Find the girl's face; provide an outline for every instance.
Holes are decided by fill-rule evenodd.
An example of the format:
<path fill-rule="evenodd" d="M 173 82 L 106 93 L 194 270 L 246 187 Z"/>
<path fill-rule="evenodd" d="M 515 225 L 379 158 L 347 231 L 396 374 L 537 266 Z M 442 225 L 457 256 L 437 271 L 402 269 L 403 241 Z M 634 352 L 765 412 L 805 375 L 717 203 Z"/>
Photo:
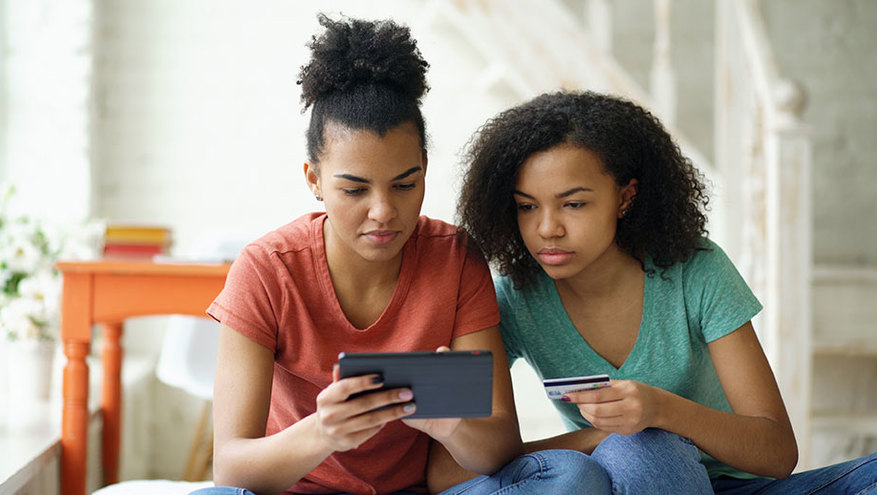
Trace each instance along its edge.
<path fill-rule="evenodd" d="M 348 256 L 357 256 L 365 261 L 379 262 L 392 260 L 397 257 L 416 226 L 424 195 L 424 178 L 427 161 L 421 150 L 420 138 L 414 123 L 404 123 L 390 130 L 382 137 L 370 131 L 349 129 L 337 124 L 327 124 L 324 130 L 326 143 L 318 167 L 310 163 L 305 164 L 306 179 L 313 193 L 323 198 L 328 217 L 324 228 L 327 252 Z"/>
<path fill-rule="evenodd" d="M 612 176 L 607 173 L 599 157 L 587 149 L 569 144 L 562 144 L 541 152 L 534 153 L 523 163 L 516 181 L 514 195 L 520 232 L 528 250 L 550 277 L 556 280 L 572 277 L 600 264 L 601 260 L 609 259 L 608 253 L 614 254 L 619 252 L 614 240 L 618 220 L 625 209 L 630 207 L 630 202 L 636 191 L 636 178 L 624 187 L 618 186 Z"/>

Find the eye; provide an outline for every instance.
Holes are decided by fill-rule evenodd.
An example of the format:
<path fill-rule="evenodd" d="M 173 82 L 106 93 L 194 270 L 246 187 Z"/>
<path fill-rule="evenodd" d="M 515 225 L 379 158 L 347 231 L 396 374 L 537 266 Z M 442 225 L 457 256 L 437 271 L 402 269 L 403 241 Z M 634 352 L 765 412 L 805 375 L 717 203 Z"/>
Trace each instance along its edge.
<path fill-rule="evenodd" d="M 517 203 L 517 208 L 519 212 L 525 212 L 530 211 L 536 208 L 536 206 L 532 204 L 528 203 Z"/>
<path fill-rule="evenodd" d="M 565 203 L 565 206 L 574 209 L 578 209 L 583 207 L 588 203 L 581 201 L 572 201 Z"/>
<path fill-rule="evenodd" d="M 353 196 L 358 195 L 364 192 L 366 188 L 344 188 L 342 189 L 345 195 Z"/>
<path fill-rule="evenodd" d="M 393 187 L 398 190 L 405 191 L 409 190 L 414 189 L 416 184 L 412 182 L 413 183 L 405 183 L 395 184 Z"/>

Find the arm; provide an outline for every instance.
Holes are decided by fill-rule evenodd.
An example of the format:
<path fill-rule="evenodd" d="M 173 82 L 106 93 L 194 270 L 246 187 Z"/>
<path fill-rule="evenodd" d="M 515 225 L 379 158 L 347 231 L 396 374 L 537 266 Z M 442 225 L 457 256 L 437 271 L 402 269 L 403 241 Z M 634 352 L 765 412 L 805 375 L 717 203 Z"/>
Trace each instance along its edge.
<path fill-rule="evenodd" d="M 430 492 L 438 492 L 475 475 L 467 472 L 463 468 L 474 473 L 491 474 L 516 457 L 523 453 L 523 449 L 514 404 L 508 365 L 498 327 L 494 326 L 487 329 L 456 338 L 451 343 L 452 350 L 490 350 L 494 356 L 493 371 L 493 414 L 486 418 L 458 418 L 437 420 L 404 420 L 408 424 L 429 434 L 438 442 L 433 442 L 428 469 L 428 479 Z"/>
<path fill-rule="evenodd" d="M 727 413 L 706 407 L 672 393 L 634 381 L 614 381 L 610 388 L 567 394 L 578 405 L 582 415 L 596 427 L 606 431 L 627 434 L 635 433 L 647 427 L 656 427 L 690 438 L 698 447 L 718 460 L 738 469 L 758 475 L 785 479 L 790 474 L 797 462 L 797 448 L 794 436 L 776 381 L 751 325 L 747 322 L 737 330 L 708 344 L 719 379 L 733 412 Z"/>
<path fill-rule="evenodd" d="M 379 411 L 367 412 L 383 405 L 409 401 L 399 397 L 400 390 L 381 391 L 346 402 L 350 394 L 381 387 L 380 383 L 372 383 L 372 375 L 339 380 L 336 371 L 333 383 L 317 396 L 317 412 L 273 435 L 265 437 L 265 433 L 270 403 L 274 357 L 271 351 L 227 326 L 222 324 L 219 344 L 218 363 L 214 387 L 214 479 L 217 485 L 227 485 L 245 488 L 258 493 L 284 492 L 335 451 L 355 448 L 375 434 L 388 422 L 409 414 L 401 405 Z"/>

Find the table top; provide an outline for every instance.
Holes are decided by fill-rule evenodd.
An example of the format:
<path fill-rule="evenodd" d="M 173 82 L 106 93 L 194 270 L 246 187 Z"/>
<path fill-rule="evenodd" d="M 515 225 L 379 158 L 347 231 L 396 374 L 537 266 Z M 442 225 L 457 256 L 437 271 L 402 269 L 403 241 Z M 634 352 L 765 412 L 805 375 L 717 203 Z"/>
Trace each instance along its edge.
<path fill-rule="evenodd" d="M 143 260 L 102 259 L 91 261 L 59 261 L 56 266 L 64 273 L 126 274 L 183 275 L 226 276 L 231 263 L 217 262 L 169 262 L 165 261 L 155 262 L 147 259 Z"/>

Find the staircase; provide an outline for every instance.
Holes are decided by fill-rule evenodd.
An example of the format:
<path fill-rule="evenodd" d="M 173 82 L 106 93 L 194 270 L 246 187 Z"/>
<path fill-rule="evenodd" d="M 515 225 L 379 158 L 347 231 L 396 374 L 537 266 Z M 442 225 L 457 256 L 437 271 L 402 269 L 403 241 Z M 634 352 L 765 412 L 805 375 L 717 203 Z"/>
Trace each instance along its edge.
<path fill-rule="evenodd" d="M 677 124 L 680 96 L 673 61 L 674 8 L 686 3 L 666 0 L 643 1 L 649 9 L 634 16 L 612 16 L 618 4 L 605 0 L 455 0 L 429 0 L 423 12 L 430 25 L 456 30 L 484 65 L 477 89 L 504 95 L 511 105 L 559 87 L 618 93 L 652 110 L 664 122 L 685 152 L 713 185 L 710 236 L 726 250 L 766 309 L 753 322 L 777 379 L 799 442 L 799 470 L 825 463 L 825 443 L 843 443 L 847 437 L 877 436 L 877 417 L 852 406 L 841 412 L 813 399 L 814 381 L 825 383 L 822 356 L 854 356 L 865 360 L 877 357 L 877 343 L 868 302 L 877 300 L 877 271 L 813 265 L 811 169 L 812 144 L 808 128 L 800 121 L 806 96 L 800 83 L 781 77 L 757 0 L 717 0 L 713 5 L 713 51 L 709 62 L 693 76 L 713 95 L 711 122 L 688 125 L 695 130 L 705 125 L 713 129 L 712 149 L 710 154 L 700 151 Z M 638 20 L 650 13 L 653 34 L 646 90 L 613 54 L 613 29 Z M 835 457 L 848 458 L 865 452 L 870 444 L 863 440 Z M 816 458 L 810 442 L 818 436 L 822 457 Z"/>

